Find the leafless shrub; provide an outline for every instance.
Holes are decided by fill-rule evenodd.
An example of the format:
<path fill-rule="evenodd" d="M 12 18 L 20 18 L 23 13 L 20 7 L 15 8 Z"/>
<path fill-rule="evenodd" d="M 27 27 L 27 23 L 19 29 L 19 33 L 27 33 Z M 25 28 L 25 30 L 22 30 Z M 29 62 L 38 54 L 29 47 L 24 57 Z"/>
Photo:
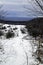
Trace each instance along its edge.
<path fill-rule="evenodd" d="M 0 31 L 0 36 L 4 35 L 3 31 Z"/>
<path fill-rule="evenodd" d="M 14 37 L 14 32 L 8 31 L 6 34 L 6 38 L 8 39 Z"/>

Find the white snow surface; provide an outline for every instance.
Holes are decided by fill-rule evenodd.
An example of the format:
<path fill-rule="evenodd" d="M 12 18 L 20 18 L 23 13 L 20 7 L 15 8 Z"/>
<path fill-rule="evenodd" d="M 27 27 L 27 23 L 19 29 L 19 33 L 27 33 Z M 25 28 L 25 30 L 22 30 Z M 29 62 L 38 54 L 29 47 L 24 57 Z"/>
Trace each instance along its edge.
<path fill-rule="evenodd" d="M 22 34 L 20 29 L 23 28 L 25 28 L 25 25 L 11 25 L 10 24 L 11 28 L 17 27 L 17 30 L 13 33 L 17 34 L 19 35 L 9 39 L 2 39 L 4 38 L 1 39 L 0 37 L 0 43 L 2 43 L 4 50 L 3 52 L 0 52 L 0 65 L 36 65 L 37 63 L 38 62 L 34 59 L 36 58 L 32 56 L 32 52 L 33 52 L 38 48 L 36 47 L 34 47 L 32 49 L 32 44 L 33 46 L 32 41 L 33 40 L 30 40 L 32 37 L 28 35 L 28 33 L 26 29 L 26 34 Z M 9 26 L 6 24 L 2 26 L 7 26 L 5 27 Z M 27 36 L 28 40 L 25 39 Z M 34 48 L 34 51 L 33 50 L 33 49 Z M 8 28 L 7 29 L 8 31 Z M 17 33 L 15 33 L 15 32 L 16 32 Z M 25 38 L 24 39 L 24 37 L 25 37 Z M 27 57 L 28 57 L 28 58 L 27 59 Z"/>

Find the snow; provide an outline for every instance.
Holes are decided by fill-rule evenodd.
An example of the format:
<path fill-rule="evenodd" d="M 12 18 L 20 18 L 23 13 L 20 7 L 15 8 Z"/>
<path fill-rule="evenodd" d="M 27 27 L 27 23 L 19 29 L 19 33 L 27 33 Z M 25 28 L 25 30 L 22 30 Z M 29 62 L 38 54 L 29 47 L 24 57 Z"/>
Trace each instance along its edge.
<path fill-rule="evenodd" d="M 4 39 L 0 37 L 0 44 L 4 45 L 3 46 L 3 52 L 0 51 L 0 65 L 32 65 L 37 64 L 38 61 L 36 61 L 36 58 L 32 56 L 33 52 L 34 52 L 33 49 L 34 48 L 35 52 L 37 48 L 37 46 L 35 49 L 35 47 L 32 47 L 32 43 L 33 45 L 31 38 L 30 40 L 31 36 L 29 36 L 27 30 L 26 31 L 25 30 L 26 34 L 21 33 L 21 27 L 22 29 L 25 28 L 25 25 L 10 25 L 10 26 L 9 30 L 11 27 L 12 29 L 16 27 L 17 27 L 17 30 L 13 33 L 15 33 L 15 37 L 8 39 L 4 38 Z M 4 27 L 5 25 L 7 28 L 8 31 L 8 27 L 7 27 L 9 25 L 5 24 L 6 25 L 3 24 Z M 29 40 L 26 39 L 26 35 L 27 37 Z M 18 33 L 18 37 L 17 35 Z"/>

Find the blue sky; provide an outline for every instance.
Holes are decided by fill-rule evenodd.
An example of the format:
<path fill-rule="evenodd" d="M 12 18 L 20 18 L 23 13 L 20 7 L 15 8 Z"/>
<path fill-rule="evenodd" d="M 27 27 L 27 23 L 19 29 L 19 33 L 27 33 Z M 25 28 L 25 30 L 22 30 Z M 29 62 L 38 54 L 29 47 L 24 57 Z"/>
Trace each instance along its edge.
<path fill-rule="evenodd" d="M 36 6 L 38 4 L 34 4 L 35 2 L 31 0 L 26 1 L 28 0 L 0 0 L 1 3 L 0 4 L 2 3 L 4 6 L 3 7 L 4 11 L 8 11 L 6 13 L 6 17 L 4 18 L 9 19 L 13 19 L 14 18 L 15 20 L 15 16 L 17 19 L 17 17 L 21 18 L 19 17 L 24 18 L 27 20 L 26 18 L 30 19 L 31 18 L 38 17 L 36 16 L 41 16 L 43 15 L 38 13 L 34 10 L 36 9 L 39 9 L 37 10 L 41 11 L 39 7 Z M 29 1 L 29 2 L 28 3 L 28 1 Z M 35 6 L 35 9 L 34 8 Z"/>

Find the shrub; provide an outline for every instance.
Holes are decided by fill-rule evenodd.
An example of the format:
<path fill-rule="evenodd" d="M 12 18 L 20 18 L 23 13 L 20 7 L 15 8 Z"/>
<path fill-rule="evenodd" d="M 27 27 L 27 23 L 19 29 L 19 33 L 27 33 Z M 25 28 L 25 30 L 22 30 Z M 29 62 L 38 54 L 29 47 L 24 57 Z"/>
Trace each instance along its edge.
<path fill-rule="evenodd" d="M 7 26 L 7 27 L 11 27 L 9 26 L 11 25 Z"/>
<path fill-rule="evenodd" d="M 2 26 L 2 29 L 6 29 L 5 25 L 3 28 Z"/>
<path fill-rule="evenodd" d="M 24 34 L 26 34 L 26 30 L 25 29 L 21 29 L 21 32 Z"/>
<path fill-rule="evenodd" d="M 9 38 L 14 37 L 14 33 L 10 31 L 9 30 L 6 34 L 6 38 Z"/>
<path fill-rule="evenodd" d="M 13 27 L 13 30 L 17 30 L 16 26 L 14 29 Z"/>
<path fill-rule="evenodd" d="M 33 25 L 29 26 L 26 26 L 27 29 L 29 34 L 34 37 L 36 37 L 40 35 L 40 31 L 37 27 L 36 29 L 37 25 L 36 27 L 33 27 Z"/>
<path fill-rule="evenodd" d="M 0 31 L 0 36 L 4 35 L 3 31 Z"/>
<path fill-rule="evenodd" d="M 3 52 L 4 50 L 2 43 L 0 41 L 0 52 Z"/>

